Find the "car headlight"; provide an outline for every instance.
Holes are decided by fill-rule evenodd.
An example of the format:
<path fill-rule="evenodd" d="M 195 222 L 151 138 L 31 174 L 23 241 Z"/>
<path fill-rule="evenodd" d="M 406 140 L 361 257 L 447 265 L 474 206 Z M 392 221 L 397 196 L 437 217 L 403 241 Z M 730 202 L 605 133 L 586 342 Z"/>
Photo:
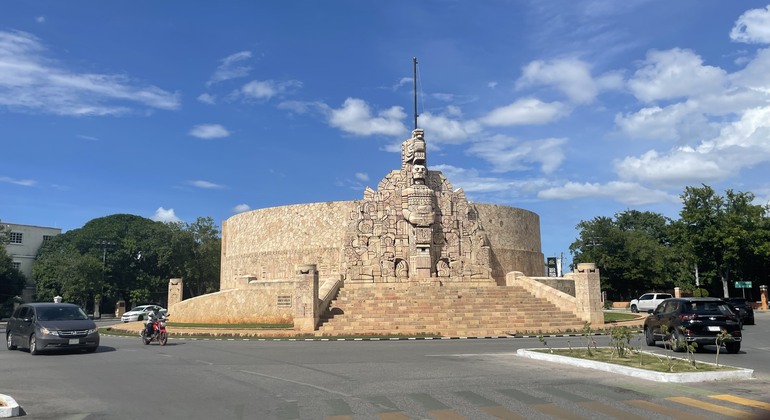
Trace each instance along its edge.
<path fill-rule="evenodd" d="M 45 327 L 41 327 L 40 330 L 41 333 L 45 335 L 50 335 L 59 336 L 58 331 L 49 329 Z"/>
<path fill-rule="evenodd" d="M 98 328 L 93 328 L 95 329 L 89 329 L 87 332 L 88 335 L 95 333 L 98 331 Z"/>

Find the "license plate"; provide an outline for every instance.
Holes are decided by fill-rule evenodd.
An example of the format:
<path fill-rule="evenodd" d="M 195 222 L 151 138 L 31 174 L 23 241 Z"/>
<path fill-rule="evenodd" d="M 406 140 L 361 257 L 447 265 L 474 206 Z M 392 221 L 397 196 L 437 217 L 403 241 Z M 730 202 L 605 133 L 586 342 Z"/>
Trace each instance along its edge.
<path fill-rule="evenodd" d="M 79 344 L 79 339 L 69 339 L 69 343 L 70 345 Z"/>
<path fill-rule="evenodd" d="M 721 330 L 719 326 L 708 326 L 708 331 L 719 332 Z"/>

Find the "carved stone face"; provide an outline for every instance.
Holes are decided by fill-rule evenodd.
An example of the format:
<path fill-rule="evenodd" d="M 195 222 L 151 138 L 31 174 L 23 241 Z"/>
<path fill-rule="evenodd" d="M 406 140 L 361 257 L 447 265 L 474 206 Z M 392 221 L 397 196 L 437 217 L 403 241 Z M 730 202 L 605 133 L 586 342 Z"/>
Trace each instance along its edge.
<path fill-rule="evenodd" d="M 425 180 L 426 172 L 427 170 L 425 166 L 421 165 L 414 165 L 412 168 L 412 175 L 414 180 Z"/>

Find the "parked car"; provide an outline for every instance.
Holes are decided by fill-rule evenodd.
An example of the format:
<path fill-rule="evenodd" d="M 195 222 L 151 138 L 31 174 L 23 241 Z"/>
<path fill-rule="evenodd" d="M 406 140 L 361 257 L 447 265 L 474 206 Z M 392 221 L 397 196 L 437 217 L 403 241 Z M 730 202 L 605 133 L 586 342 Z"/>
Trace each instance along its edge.
<path fill-rule="evenodd" d="M 6 328 L 6 341 L 8 350 L 14 350 L 20 347 L 28 348 L 30 354 L 35 355 L 43 351 L 53 349 L 83 349 L 90 353 L 95 351 L 99 347 L 100 337 L 96 325 L 79 306 L 67 303 L 29 303 L 18 306 L 9 319 Z"/>
<path fill-rule="evenodd" d="M 744 325 L 755 325 L 754 311 L 751 302 L 745 298 L 739 297 L 730 297 L 723 299 L 728 303 L 735 307 L 739 312 L 741 320 Z"/>
<path fill-rule="evenodd" d="M 156 309 L 161 313 L 165 315 L 168 310 L 157 305 L 148 304 L 134 307 L 129 311 L 125 313 L 121 316 L 121 321 L 123 322 L 142 321 L 147 319 L 148 314 Z"/>
<path fill-rule="evenodd" d="M 640 296 L 639 298 L 631 300 L 630 305 L 631 311 L 635 313 L 640 312 L 647 312 L 655 309 L 663 300 L 668 299 L 674 297 L 668 293 L 657 293 L 653 292 L 651 293 L 646 293 Z"/>
<path fill-rule="evenodd" d="M 644 334 L 647 345 L 654 346 L 657 341 L 665 341 L 671 338 L 674 351 L 685 351 L 680 343 L 697 343 L 699 348 L 704 345 L 715 345 L 717 337 L 724 330 L 732 336 L 723 343 L 728 353 L 736 353 L 740 351 L 742 338 L 741 329 L 741 323 L 738 315 L 732 312 L 724 300 L 717 298 L 674 298 L 665 300 L 647 317 L 644 323 Z M 667 327 L 665 333 L 663 328 L 664 324 Z"/>

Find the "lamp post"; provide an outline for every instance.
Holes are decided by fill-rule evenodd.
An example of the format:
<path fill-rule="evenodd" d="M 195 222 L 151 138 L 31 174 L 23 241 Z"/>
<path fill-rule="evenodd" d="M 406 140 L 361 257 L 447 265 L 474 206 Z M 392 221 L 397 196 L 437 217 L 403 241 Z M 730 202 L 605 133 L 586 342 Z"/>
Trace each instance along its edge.
<path fill-rule="evenodd" d="M 102 240 L 97 243 L 102 246 L 103 250 L 103 258 L 102 277 L 100 285 L 100 289 L 99 294 L 95 296 L 94 303 L 94 318 L 99 319 L 101 318 L 100 308 L 104 286 L 106 266 L 106 255 L 107 247 L 114 245 L 114 243 L 106 240 Z"/>

